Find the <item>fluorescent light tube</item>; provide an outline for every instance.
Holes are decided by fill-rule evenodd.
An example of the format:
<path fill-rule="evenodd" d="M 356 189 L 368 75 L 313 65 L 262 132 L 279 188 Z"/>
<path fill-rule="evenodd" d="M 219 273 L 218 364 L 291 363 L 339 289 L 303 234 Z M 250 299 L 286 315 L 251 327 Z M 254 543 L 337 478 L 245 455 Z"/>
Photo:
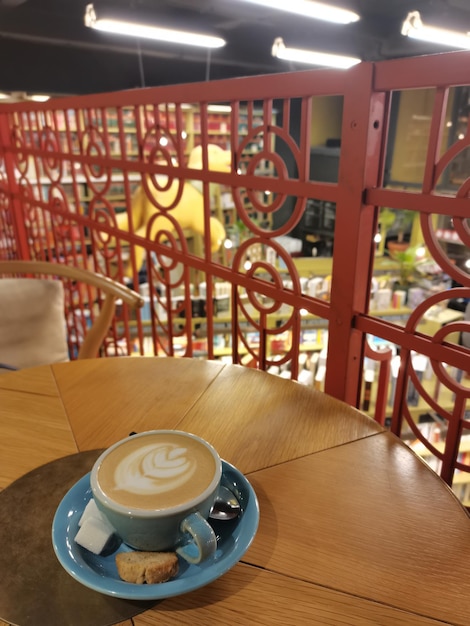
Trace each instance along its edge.
<path fill-rule="evenodd" d="M 357 58 L 327 53 L 293 48 L 287 48 L 284 44 L 282 38 L 277 38 L 274 42 L 272 49 L 272 56 L 276 57 L 280 59 L 309 64 L 346 69 L 362 61 Z"/>
<path fill-rule="evenodd" d="M 88 3 L 85 13 L 85 25 L 88 27 L 110 33 L 168 42 L 210 48 L 216 48 L 224 46 L 226 42 L 221 38 L 195 33 L 156 27 L 137 23 L 118 20 L 97 18 L 93 5 Z"/>
<path fill-rule="evenodd" d="M 358 21 L 361 17 L 352 11 L 311 0 L 244 0 L 244 1 L 274 9 L 292 13 L 310 18 L 342 24 L 346 24 Z"/>
<path fill-rule="evenodd" d="M 416 11 L 408 13 L 407 17 L 402 26 L 401 34 L 415 39 L 425 41 L 455 48 L 470 49 L 470 34 L 424 25 L 421 19 L 420 13 Z"/>
<path fill-rule="evenodd" d="M 211 112 L 220 113 L 230 113 L 232 109 L 233 108 L 229 105 L 214 104 L 210 104 L 207 106 L 207 110 Z"/>
<path fill-rule="evenodd" d="M 48 95 L 38 94 L 34 94 L 30 96 L 29 95 L 29 99 L 36 102 L 45 102 L 49 100 L 50 98 L 50 96 Z"/>

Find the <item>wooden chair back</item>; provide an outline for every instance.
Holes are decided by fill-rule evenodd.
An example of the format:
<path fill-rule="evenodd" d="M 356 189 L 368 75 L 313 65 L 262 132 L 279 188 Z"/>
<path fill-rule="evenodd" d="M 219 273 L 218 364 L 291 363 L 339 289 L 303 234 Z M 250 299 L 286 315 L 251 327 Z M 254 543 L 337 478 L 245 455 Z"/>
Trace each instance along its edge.
<path fill-rule="evenodd" d="M 115 312 L 117 300 L 121 300 L 123 304 L 135 309 L 143 306 L 144 300 L 139 294 L 120 283 L 91 270 L 79 268 L 57 263 L 38 261 L 8 260 L 0 262 L 0 276 L 8 276 L 20 280 L 26 277 L 34 277 L 46 279 L 49 284 L 52 279 L 64 279 L 80 285 L 87 286 L 87 294 L 92 293 L 91 300 L 96 298 L 95 289 L 104 295 L 99 312 L 86 332 L 84 338 L 79 347 L 77 357 L 80 359 L 96 357 L 111 324 Z M 36 334 L 40 331 L 32 327 L 31 332 Z M 1 346 L 0 349 L 0 361 L 4 361 L 1 355 Z M 20 348 L 27 351 L 27 345 Z M 2 308 L 2 302 L 0 302 L 0 315 Z M 3 330 L 8 333 L 8 328 Z M 7 304 L 3 304 L 4 309 Z"/>

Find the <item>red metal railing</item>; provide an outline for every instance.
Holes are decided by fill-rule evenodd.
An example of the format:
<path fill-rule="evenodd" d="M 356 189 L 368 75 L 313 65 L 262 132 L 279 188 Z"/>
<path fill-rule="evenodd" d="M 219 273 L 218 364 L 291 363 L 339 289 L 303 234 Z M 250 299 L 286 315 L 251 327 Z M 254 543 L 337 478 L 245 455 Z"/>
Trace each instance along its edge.
<path fill-rule="evenodd" d="M 469 246 L 469 178 L 452 194 L 440 194 L 437 183 L 445 167 L 470 144 L 469 134 L 445 151 L 442 140 L 449 89 L 470 84 L 469 53 L 450 54 L 355 66 L 346 72 L 322 70 L 59 99 L 43 103 L 17 103 L 0 107 L 0 257 L 50 259 L 96 269 L 114 278 L 128 281 L 136 290 L 148 283 L 149 312 L 128 323 L 125 316 L 112 328 L 105 354 L 159 354 L 215 357 L 222 353 L 221 338 L 233 360 L 268 370 L 288 367 L 292 378 L 298 379 L 301 338 L 308 324 L 327 330 L 325 391 L 358 407 L 361 399 L 364 356 L 373 356 L 366 342 L 372 337 L 386 340 L 400 349 L 401 365 L 396 384 L 392 429 L 400 435 L 404 419 L 413 432 L 442 462 L 442 476 L 451 484 L 455 467 L 469 472 L 469 466 L 458 459 L 461 437 L 467 430 L 468 387 L 450 380 L 442 362 L 460 370 L 470 370 L 468 350 L 446 340 L 446 332 L 465 329 L 461 321 L 432 336 L 418 330 L 418 322 L 431 307 L 450 298 L 448 291 L 433 295 L 417 308 L 405 327 L 371 314 L 370 299 L 380 207 L 418 211 L 427 250 L 444 271 L 462 285 L 459 295 L 469 298 L 470 274 L 452 264 L 436 237 L 433 215 L 451 216 L 462 243 Z M 393 91 L 433 87 L 434 105 L 427 136 L 426 163 L 422 182 L 412 191 L 383 185 Z M 333 257 L 329 295 L 307 296 L 295 261 L 278 239 L 291 233 L 303 218 L 309 198 L 336 203 Z M 311 181 L 310 142 L 312 126 L 318 119 L 317 96 L 342 97 L 341 148 L 337 183 Z M 444 449 L 440 451 L 424 438 L 406 404 L 409 380 L 447 426 Z M 456 395 L 453 410 L 444 409 L 420 384 L 410 358 L 415 352 L 427 357 L 440 383 Z M 376 418 L 383 422 L 386 403 L 388 364 L 383 355 Z M 219 106 L 229 107 L 228 113 L 213 112 Z M 226 237 L 234 248 L 222 247 Z M 214 210 L 214 188 L 219 199 Z M 224 207 L 224 198 L 233 208 Z"/>

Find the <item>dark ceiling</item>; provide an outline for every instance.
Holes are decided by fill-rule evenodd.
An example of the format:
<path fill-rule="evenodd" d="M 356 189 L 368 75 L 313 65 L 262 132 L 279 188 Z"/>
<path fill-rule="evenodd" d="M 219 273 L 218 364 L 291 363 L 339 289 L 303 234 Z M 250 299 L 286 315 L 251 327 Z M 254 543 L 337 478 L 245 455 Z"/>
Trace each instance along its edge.
<path fill-rule="evenodd" d="M 16 91 L 64 94 L 105 92 L 142 86 L 150 86 L 307 69 L 306 65 L 294 64 L 273 58 L 270 50 L 276 37 L 282 37 L 287 46 L 334 52 L 372 61 L 440 52 L 449 49 L 416 42 L 400 36 L 401 24 L 409 11 L 419 10 L 425 23 L 448 27 L 466 32 L 470 30 L 470 0 L 334 0 L 329 2 L 353 10 L 361 15 L 360 21 L 349 25 L 338 25 L 307 19 L 255 5 L 242 0 L 115 0 L 106 6 L 133 16 L 135 21 L 149 20 L 156 24 L 219 35 L 227 41 L 227 45 L 208 54 L 205 50 L 169 44 L 162 44 L 94 31 L 84 26 L 85 8 L 89 0 L 0 0 L 0 91 Z M 97 0 L 94 4 L 98 14 L 103 3 Z"/>

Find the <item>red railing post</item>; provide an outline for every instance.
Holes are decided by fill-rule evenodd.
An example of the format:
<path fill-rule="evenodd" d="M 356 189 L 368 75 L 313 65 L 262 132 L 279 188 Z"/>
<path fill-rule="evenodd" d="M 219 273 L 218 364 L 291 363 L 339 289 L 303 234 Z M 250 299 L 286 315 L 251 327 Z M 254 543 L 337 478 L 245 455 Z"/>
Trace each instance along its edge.
<path fill-rule="evenodd" d="M 12 133 L 9 123 L 9 117 L 7 113 L 0 112 L 0 150 L 3 154 L 6 178 L 8 186 L 4 191 L 8 194 L 11 211 L 11 215 L 14 227 L 14 234 L 16 242 L 16 248 L 19 259 L 29 259 L 30 257 L 27 232 L 25 226 L 25 222 L 22 210 L 22 204 L 19 196 L 20 192 L 15 173 L 14 158 L 12 153 L 9 149 L 12 143 L 11 140 Z"/>
<path fill-rule="evenodd" d="M 379 167 L 381 160 L 382 135 L 384 131 L 385 103 L 384 93 L 373 93 L 373 75 L 374 69 L 372 64 L 361 64 L 352 69 L 346 80 L 343 115 L 334 247 L 331 298 L 331 315 L 329 326 L 328 363 L 324 389 L 329 393 L 359 408 L 365 335 L 354 329 L 355 314 L 368 312 L 370 288 L 373 266 L 374 250 L 373 239 L 377 228 L 376 207 L 364 205 L 364 188 L 377 185 L 380 177 Z"/>

